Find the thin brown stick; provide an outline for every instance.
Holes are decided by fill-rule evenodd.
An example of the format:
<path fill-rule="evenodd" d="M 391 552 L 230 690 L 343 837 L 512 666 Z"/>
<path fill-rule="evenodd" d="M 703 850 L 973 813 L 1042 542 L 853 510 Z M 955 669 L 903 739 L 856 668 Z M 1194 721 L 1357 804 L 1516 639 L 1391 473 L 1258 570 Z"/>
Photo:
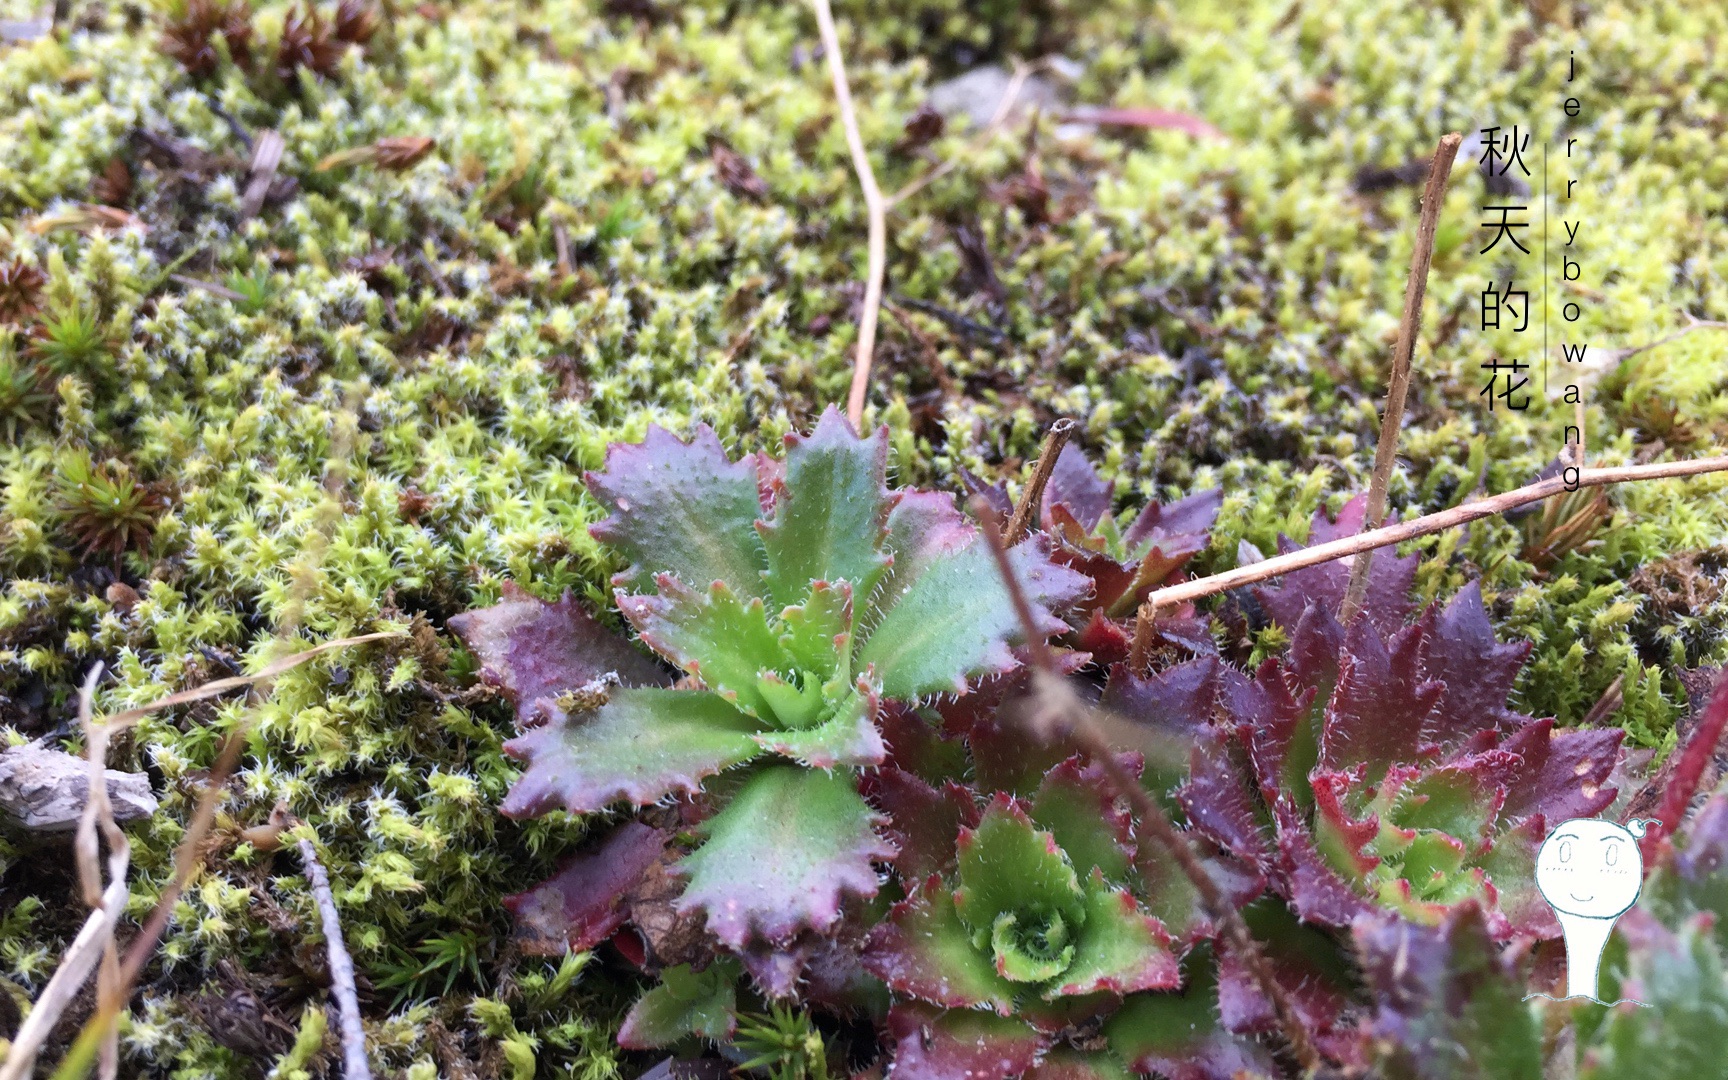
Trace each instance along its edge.
<path fill-rule="evenodd" d="M 1302 569 L 1439 532 L 1568 492 L 1564 476 L 1556 476 L 1501 494 L 1428 515 L 1273 557 L 1244 567 L 1162 588 L 1147 595 L 1162 606 L 1198 599 Z M 1580 470 L 1575 484 L 1579 487 L 1594 487 L 1621 483 L 1694 476 L 1728 470 L 1728 455 L 1687 461 Z"/>
<path fill-rule="evenodd" d="M 864 299 L 859 321 L 857 349 L 847 404 L 847 415 L 855 430 L 860 428 L 868 389 L 883 287 L 886 258 L 886 203 L 876 181 L 861 134 L 846 74 L 838 36 L 829 0 L 812 0 L 816 12 L 819 31 L 830 72 L 853 165 L 866 203 L 868 230 L 868 266 Z"/>
<path fill-rule="evenodd" d="M 1129 670 L 1136 675 L 1144 675 L 1148 667 L 1152 636 L 1155 631 L 1156 603 L 1149 599 L 1138 605 L 1136 613 L 1129 655 Z"/>
<path fill-rule="evenodd" d="M 344 941 L 339 917 L 327 875 L 310 840 L 299 839 L 298 847 L 321 918 L 332 982 L 332 991 L 338 1003 L 343 1051 L 345 1080 L 371 1080 L 366 1053 L 363 1026 L 358 1003 L 353 963 Z"/>
<path fill-rule="evenodd" d="M 1433 255 L 1438 218 L 1443 207 L 1448 180 L 1462 136 L 1454 131 L 1440 138 L 1428 171 L 1415 245 L 1407 278 L 1403 311 L 1391 365 L 1385 411 L 1381 421 L 1377 451 L 1369 489 L 1363 530 L 1377 529 L 1385 520 L 1387 491 L 1396 460 L 1398 444 L 1410 382 L 1414 348 L 1420 332 L 1424 298 Z M 1339 618 L 1347 625 L 1359 613 L 1366 595 L 1372 552 L 1368 550 L 1355 559 Z"/>
<path fill-rule="evenodd" d="M 330 641 L 272 662 L 255 674 L 216 680 L 191 689 L 170 694 L 144 705 L 131 708 L 104 718 L 102 722 L 115 732 L 125 730 L 147 715 L 178 705 L 206 699 L 234 690 L 252 686 L 272 679 L 326 652 L 374 641 L 408 636 L 405 631 L 383 631 Z"/>
<path fill-rule="evenodd" d="M 1005 532 L 1005 542 L 1011 548 L 1024 539 L 1041 507 L 1045 489 L 1060 454 L 1072 433 L 1078 426 L 1074 419 L 1062 418 L 1053 423 L 1046 433 L 1030 479 L 1014 509 Z"/>
<path fill-rule="evenodd" d="M 1117 793 L 1131 804 L 1143 827 L 1167 850 L 1196 891 L 1205 909 L 1263 994 L 1272 1005 L 1282 1034 L 1306 1074 L 1314 1075 L 1324 1064 L 1286 989 L 1275 978 L 1264 955 L 1240 915 L 1160 805 L 1122 765 L 1091 706 L 1082 701 L 1059 670 L 1038 626 L 1029 601 L 1016 576 L 1001 537 L 988 514 L 980 514 L 981 527 L 1024 632 L 1033 671 L 1034 728 L 1039 734 L 1064 736 L 1075 748 L 1101 767 Z"/>

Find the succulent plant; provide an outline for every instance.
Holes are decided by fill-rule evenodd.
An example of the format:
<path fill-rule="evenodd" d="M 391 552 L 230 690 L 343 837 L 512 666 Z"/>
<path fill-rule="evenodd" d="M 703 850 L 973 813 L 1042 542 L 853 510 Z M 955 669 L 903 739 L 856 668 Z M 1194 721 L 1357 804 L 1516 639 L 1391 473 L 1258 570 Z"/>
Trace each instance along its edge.
<path fill-rule="evenodd" d="M 1390 908 L 1415 921 L 1436 924 L 1463 902 L 1480 904 L 1495 934 L 1553 935 L 1553 919 L 1533 885 L 1532 861 L 1549 822 L 1592 815 L 1611 803 L 1616 791 L 1607 785 L 1624 734 L 1616 729 L 1555 731 L 1553 721 L 1519 714 L 1506 706 L 1529 646 L 1497 642 L 1474 583 L 1407 626 L 1408 562 L 1384 552 L 1373 564 L 1369 604 L 1347 629 L 1333 616 L 1349 568 L 1329 565 L 1286 575 L 1283 586 L 1260 590 L 1262 604 L 1282 622 L 1295 614 L 1289 650 L 1250 677 L 1219 664 L 1210 695 L 1197 695 L 1184 722 L 1198 733 L 1181 802 L 1194 825 L 1265 876 L 1306 921 L 1342 928 L 1377 908 Z M 1119 670 L 1117 696 L 1127 696 L 1135 677 Z"/>
<path fill-rule="evenodd" d="M 686 673 L 679 688 L 656 687 L 640 656 L 618 665 L 637 686 L 581 688 L 606 666 L 574 639 L 594 636 L 591 618 L 518 600 L 452 620 L 493 678 L 515 692 L 521 717 L 535 726 L 508 745 L 527 767 L 502 807 L 507 815 L 524 818 L 558 808 L 582 812 L 705 792 L 720 810 L 698 827 L 703 840 L 679 865 L 689 880 L 680 905 L 705 914 L 710 931 L 737 950 L 754 937 L 783 942 L 805 928 L 826 929 L 839 919 L 843 894 L 874 895 L 878 882 L 873 864 L 895 853 L 858 789 L 857 768 L 879 764 L 886 754 L 877 719 L 882 702 L 964 691 L 970 678 L 1011 669 L 1017 618 L 988 548 L 946 495 L 886 488 L 886 435 L 859 437 L 830 409 L 809 436 L 788 436 L 784 462 L 754 454 L 732 462 L 706 427 L 688 444 L 655 427 L 642 444 L 612 446 L 605 471 L 587 476 L 589 489 L 613 514 L 590 531 L 629 564 L 614 577 L 618 608 L 652 649 Z M 1048 632 L 1064 625 L 1047 611 L 1078 596 L 1083 579 L 1047 561 L 1035 539 L 1010 554 Z M 546 630 L 558 622 L 579 628 L 567 641 L 548 640 Z"/>
<path fill-rule="evenodd" d="M 1202 491 L 1170 503 L 1149 502 L 1124 530 L 1113 512 L 1112 485 L 1101 477 L 1082 451 L 1070 442 L 1060 451 L 1043 494 L 1039 522 L 1052 541 L 1052 559 L 1090 578 L 1094 587 L 1076 612 L 1079 629 L 1074 644 L 1106 664 L 1126 657 L 1133 636 L 1132 621 L 1139 606 L 1150 591 L 1181 579 L 1182 566 L 1206 547 L 1223 498 L 1220 488 Z M 1189 651 L 1213 651 L 1206 623 L 1195 618 L 1192 604 L 1160 612 L 1154 632 Z M 1006 513 L 1006 494 L 996 490 L 993 501 Z"/>

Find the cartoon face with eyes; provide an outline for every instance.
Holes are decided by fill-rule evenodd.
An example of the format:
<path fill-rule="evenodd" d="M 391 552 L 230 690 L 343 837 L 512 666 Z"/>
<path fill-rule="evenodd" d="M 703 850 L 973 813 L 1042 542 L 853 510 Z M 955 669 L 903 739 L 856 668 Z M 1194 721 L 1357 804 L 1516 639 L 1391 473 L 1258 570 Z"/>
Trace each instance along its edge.
<path fill-rule="evenodd" d="M 1594 819 L 1574 819 L 1561 823 L 1550 833 L 1539 851 L 1536 869 L 1536 883 L 1550 906 L 1562 915 L 1613 920 L 1630 908 L 1640 893 L 1644 868 L 1636 838 L 1644 833 L 1644 822 L 1635 820 L 1625 825 Z"/>

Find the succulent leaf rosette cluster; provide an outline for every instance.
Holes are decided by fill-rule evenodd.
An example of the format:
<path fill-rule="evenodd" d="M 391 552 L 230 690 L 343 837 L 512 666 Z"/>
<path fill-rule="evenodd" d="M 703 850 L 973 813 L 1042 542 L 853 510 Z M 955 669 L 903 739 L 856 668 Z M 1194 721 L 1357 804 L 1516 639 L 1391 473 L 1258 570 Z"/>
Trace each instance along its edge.
<path fill-rule="evenodd" d="M 1023 627 L 991 550 L 947 494 L 888 488 L 886 434 L 859 437 L 831 410 L 808 436 L 788 436 L 784 457 L 729 457 L 706 428 L 687 443 L 655 427 L 640 444 L 614 446 L 587 486 L 610 514 L 591 533 L 619 557 L 615 607 L 651 656 L 566 598 L 548 604 L 510 587 L 501 603 L 452 621 L 491 679 L 515 701 L 522 733 L 506 747 L 526 768 L 502 806 L 509 816 L 655 806 L 544 884 L 509 899 L 523 948 L 552 953 L 611 941 L 661 979 L 629 1012 L 618 1039 L 631 1048 L 733 1040 L 748 995 L 874 1020 L 897 1080 L 1283 1076 L 1277 1016 L 1250 967 L 1096 761 L 1031 737 L 1019 718 L 1030 684 L 1014 650 Z M 1410 605 L 1415 559 L 1379 552 L 1361 617 L 1338 621 L 1350 568 L 1332 563 L 1288 574 L 1229 617 L 1280 623 L 1289 646 L 1251 672 L 1235 667 L 1206 619 L 1186 609 L 1153 629 L 1194 658 L 1140 673 L 1121 662 L 1138 602 L 1206 546 L 1221 500 L 1214 491 L 1146 509 L 1121 529 L 1107 486 L 1078 451 L 1064 451 L 1045 494 L 1040 530 L 1008 556 L 1060 667 L 1161 751 L 1119 759 L 1166 806 L 1257 942 L 1262 970 L 1279 984 L 1316 1047 L 1350 1068 L 1398 1059 L 1430 1031 L 1477 1032 L 1487 1021 L 1454 999 L 1471 986 L 1498 1002 L 1512 983 L 1500 942 L 1553 936 L 1555 927 L 1532 882 L 1533 860 L 1547 823 L 1607 806 L 1620 732 L 1564 731 L 1507 705 L 1528 647 L 1498 643 L 1475 585 L 1417 615 Z M 1359 991 L 1396 977 L 1401 947 L 1423 962 L 1421 992 L 1364 1012 Z M 1359 499 L 1313 523 L 1313 542 L 1358 529 Z M 1006 513 L 1006 492 L 974 485 L 994 512 Z"/>
<path fill-rule="evenodd" d="M 506 747 L 527 766 L 502 807 L 507 816 L 530 817 L 555 809 L 592 813 L 620 803 L 647 807 L 669 796 L 706 793 L 719 810 L 698 825 L 702 840 L 682 861 L 682 908 L 705 914 L 709 930 L 730 947 L 742 948 L 754 938 L 784 942 L 806 928 L 827 929 L 840 917 L 843 895 L 873 896 L 879 884 L 875 864 L 895 854 L 858 787 L 858 770 L 881 763 L 886 751 L 877 725 L 881 704 L 964 690 L 969 678 L 1010 669 L 1019 623 L 991 552 L 948 495 L 887 489 L 885 431 L 861 438 L 831 409 L 809 436 L 789 436 L 783 460 L 753 454 L 732 461 L 705 426 L 688 443 L 657 427 L 640 444 L 612 446 L 605 471 L 588 475 L 589 489 L 612 514 L 591 531 L 628 564 L 614 578 L 618 609 L 652 650 L 685 674 L 678 686 L 599 687 L 584 696 L 557 664 L 581 661 L 537 639 L 538 608 L 508 604 L 462 616 L 455 625 L 493 679 L 513 692 L 530 728 Z M 1045 631 L 1065 628 L 1046 608 L 1078 597 L 1086 580 L 1044 557 L 1042 539 L 1030 539 L 1009 553 L 1020 583 L 1040 608 Z"/>

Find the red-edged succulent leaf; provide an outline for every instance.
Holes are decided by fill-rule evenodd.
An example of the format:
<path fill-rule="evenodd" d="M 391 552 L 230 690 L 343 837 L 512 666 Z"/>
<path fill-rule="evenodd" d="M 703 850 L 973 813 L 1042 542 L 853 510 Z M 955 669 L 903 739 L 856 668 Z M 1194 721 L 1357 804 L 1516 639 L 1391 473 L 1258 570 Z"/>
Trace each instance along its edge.
<path fill-rule="evenodd" d="M 646 688 L 614 691 L 598 710 L 564 718 L 529 731 L 505 744 L 505 751 L 528 765 L 504 801 L 501 812 L 515 818 L 531 817 L 556 809 L 593 813 L 618 800 L 646 806 L 671 793 L 696 793 L 702 779 L 757 756 L 762 751 L 753 737 L 760 725 L 714 693 Z"/>
<path fill-rule="evenodd" d="M 1048 830 L 1079 876 L 1085 878 L 1097 867 L 1110 882 L 1127 882 L 1135 850 L 1132 818 L 1100 766 L 1075 757 L 1066 760 L 1047 773 L 1030 805 L 1030 817 L 1037 826 Z"/>
<path fill-rule="evenodd" d="M 939 1010 L 927 1005 L 908 1003 L 898 1005 L 889 1013 L 888 1027 L 895 1044 L 893 1080 L 1012 1080 L 1031 1069 L 1047 1043 L 1031 1026 L 1021 1021 L 970 1010 Z"/>
<path fill-rule="evenodd" d="M 1074 522 L 1088 534 L 1111 509 L 1113 493 L 1111 484 L 1101 478 L 1084 453 L 1076 445 L 1068 443 L 1059 454 L 1044 491 L 1043 518 L 1047 530 L 1051 528 L 1050 516 L 1055 507 L 1064 507 Z"/>
<path fill-rule="evenodd" d="M 1244 753 L 1226 731 L 1208 731 L 1197 736 L 1191 749 L 1189 778 L 1178 792 L 1178 800 L 1192 826 L 1244 862 L 1262 872 L 1269 872 L 1273 865 L 1268 820 L 1248 769 L 1240 760 Z"/>
<path fill-rule="evenodd" d="M 1539 816 L 1554 824 L 1571 818 L 1595 816 L 1612 803 L 1618 791 L 1607 784 L 1618 759 L 1624 732 L 1616 728 L 1554 731 L 1552 719 L 1533 720 L 1499 746 L 1519 758 L 1506 781 L 1506 800 L 1502 812 L 1506 819 L 1516 821 Z"/>
<path fill-rule="evenodd" d="M 1124 542 L 1133 549 L 1148 544 L 1159 544 L 1167 539 L 1197 537 L 1204 538 L 1211 532 L 1222 505 L 1222 489 L 1215 488 L 1202 491 L 1168 504 L 1148 503 L 1124 536 Z"/>
<path fill-rule="evenodd" d="M 526 727 L 563 714 L 556 702 L 558 696 L 615 672 L 625 685 L 650 686 L 666 681 L 660 666 L 591 616 L 567 591 L 556 604 L 542 601 L 507 582 L 500 603 L 451 617 L 448 624 L 480 662 L 482 678 L 501 687 L 516 706 L 519 721 Z"/>
<path fill-rule="evenodd" d="M 1122 995 L 1139 991 L 1175 989 L 1180 983 L 1180 965 L 1170 946 L 1171 939 L 1158 920 L 1146 914 L 1127 891 L 1108 887 L 1100 870 L 1095 870 L 1086 885 L 1085 922 L 1077 936 L 1074 958 L 1042 995 L 1046 1000 L 1105 992 Z"/>
<path fill-rule="evenodd" d="M 619 1045 L 627 1049 L 649 1049 L 667 1046 L 689 1035 L 695 1035 L 718 1042 L 728 1040 L 736 1029 L 736 968 L 730 960 L 720 960 L 698 974 L 685 964 L 667 968 L 662 974 L 662 982 L 644 994 L 629 1011 L 617 1035 Z"/>
<path fill-rule="evenodd" d="M 958 915 L 976 935 L 992 934 L 1001 918 L 1039 911 L 1052 920 L 1059 918 L 1069 927 L 1077 927 L 1084 919 L 1084 896 L 1074 869 L 1049 832 L 1039 831 L 1018 801 L 1000 794 L 992 801 L 975 829 L 962 830 L 958 840 L 958 885 L 954 899 Z M 1037 928 L 1021 925 L 1017 930 L 1036 933 Z"/>
<path fill-rule="evenodd" d="M 1482 603 L 1479 584 L 1473 581 L 1460 590 L 1442 609 L 1431 609 L 1423 618 L 1421 669 L 1423 678 L 1440 683 L 1441 694 L 1423 732 L 1423 740 L 1450 752 L 1484 730 L 1512 731 L 1529 721 L 1506 706 L 1531 643 L 1500 644 L 1497 640 Z"/>
<path fill-rule="evenodd" d="M 1421 736 L 1443 686 L 1423 679 L 1419 663 L 1421 632 L 1417 627 L 1401 628 L 1387 642 L 1363 619 L 1350 626 L 1340 659 L 1338 681 L 1323 714 L 1320 753 L 1320 767 L 1332 770 L 1364 765 L 1368 784 L 1376 783 L 1390 765 L 1415 762 L 1427 757 Z"/>
<path fill-rule="evenodd" d="M 939 877 L 932 876 L 914 888 L 910 896 L 892 909 L 889 918 L 870 931 L 862 956 L 865 969 L 897 992 L 946 1008 L 989 1008 L 1007 1016 L 1012 1011 L 1020 986 L 998 974 L 992 952 L 975 944 L 972 930 L 961 920 L 955 908 L 952 892 Z"/>
<path fill-rule="evenodd" d="M 858 655 L 859 667 L 873 666 L 885 696 L 904 700 L 941 692 L 964 692 L 968 675 L 1005 672 L 1017 664 L 1008 644 L 1020 636 L 1020 623 L 994 558 L 984 542 L 974 534 L 966 546 L 929 557 L 915 580 L 878 607 L 880 615 Z M 1063 607 L 1083 594 L 1088 584 L 1082 576 L 1048 561 L 1041 536 L 1023 541 L 1009 553 L 1012 568 L 1041 622 L 1040 631 L 1051 635 L 1067 628 L 1046 609 Z"/>
<path fill-rule="evenodd" d="M 778 765 L 762 769 L 743 783 L 726 808 L 700 826 L 705 841 L 678 865 L 689 880 L 679 905 L 682 910 L 705 912 L 710 932 L 737 950 L 754 934 L 771 941 L 787 940 L 803 928 L 827 929 L 838 919 L 844 895 L 874 896 L 879 884 L 873 862 L 890 858 L 895 851 L 877 831 L 880 818 L 858 794 L 852 775 Z"/>
<path fill-rule="evenodd" d="M 723 581 L 740 596 L 756 596 L 761 589 L 766 556 L 754 525 L 761 512 L 756 459 L 749 456 L 732 463 L 712 429 L 701 424 L 688 444 L 654 424 L 641 444 L 615 444 L 609 447 L 605 472 L 587 474 L 588 489 L 612 514 L 589 529 L 592 535 L 624 556 L 629 565 L 614 578 L 615 585 L 628 588 L 661 573 L 672 575 L 692 589 L 705 590 L 714 581 Z"/>
<path fill-rule="evenodd" d="M 516 941 L 525 952 L 536 955 L 557 956 L 591 949 L 613 934 L 629 918 L 623 902 L 627 893 L 634 888 L 661 856 L 669 834 L 637 822 L 626 822 L 613 831 L 595 851 L 572 858 L 555 876 L 531 890 L 505 897 L 503 902 L 516 919 Z"/>
<path fill-rule="evenodd" d="M 855 596 L 868 596 L 889 561 L 882 548 L 890 500 L 886 484 L 887 440 L 885 427 L 861 439 L 838 411 L 830 405 L 809 436 L 788 435 L 783 475 L 776 485 L 773 517 L 759 526 L 767 562 L 767 593 L 783 605 L 795 604 L 808 595 L 812 582 L 849 582 Z"/>
<path fill-rule="evenodd" d="M 1205 949 L 1197 950 L 1184 967 L 1185 987 L 1181 994 L 1141 994 L 1129 998 L 1104 1026 L 1104 1034 L 1114 1055 L 1124 1061 L 1137 1073 L 1150 1073 L 1173 1080 L 1243 1080 L 1280 1075 L 1271 1055 L 1254 1040 L 1230 1033 L 1219 1024 L 1217 984 Z"/>
<path fill-rule="evenodd" d="M 1294 628 L 1310 604 L 1336 616 L 1341 606 L 1352 567 L 1346 558 L 1283 574 L 1280 585 L 1257 587 L 1256 594 L 1266 612 L 1285 628 Z M 1391 549 L 1381 549 L 1373 554 L 1363 615 L 1385 635 L 1402 627 L 1412 607 L 1409 598 L 1419 557 L 1398 555 Z M 1327 517 L 1323 509 L 1316 512 L 1310 532 L 1308 547 L 1360 533 L 1366 510 L 1366 495 L 1356 495 L 1341 508 L 1336 519 Z M 1280 553 L 1288 553 L 1302 548 L 1282 535 L 1279 539 Z"/>
<path fill-rule="evenodd" d="M 962 827 L 976 827 L 979 815 L 970 790 L 949 780 L 938 789 L 912 773 L 896 768 L 883 768 L 862 776 L 861 784 L 869 800 L 888 816 L 885 832 L 898 850 L 894 865 L 904 879 L 917 883 L 932 874 L 953 869 L 956 839 Z"/>
<path fill-rule="evenodd" d="M 1543 1074 L 1542 1035 L 1535 1015 L 1523 1004 L 1524 986 L 1491 938 L 1480 908 L 1463 904 L 1438 927 L 1419 926 L 1383 913 L 1363 920 L 1353 930 L 1358 957 L 1376 1008 L 1364 1029 L 1364 1043 L 1372 1062 L 1372 1075 L 1439 1079 L 1465 1075 L 1493 1080 L 1535 1077 Z"/>
<path fill-rule="evenodd" d="M 1273 808 L 1278 834 L 1278 845 L 1284 868 L 1285 891 L 1294 908 L 1304 921 L 1335 927 L 1349 927 L 1358 916 L 1371 910 L 1369 902 L 1338 874 L 1318 850 L 1312 833 L 1302 815 L 1287 799 L 1281 799 Z"/>

